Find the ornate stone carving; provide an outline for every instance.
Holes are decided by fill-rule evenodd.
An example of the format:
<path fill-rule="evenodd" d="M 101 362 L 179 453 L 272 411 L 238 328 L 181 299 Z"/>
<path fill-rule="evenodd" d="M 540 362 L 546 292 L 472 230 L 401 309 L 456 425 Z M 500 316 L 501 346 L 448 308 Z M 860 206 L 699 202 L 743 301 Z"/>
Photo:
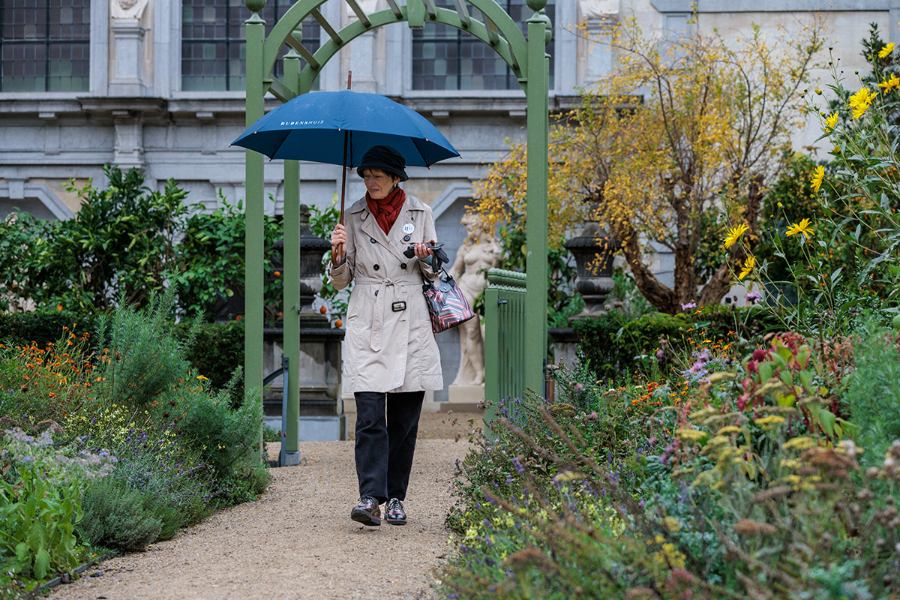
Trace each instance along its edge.
<path fill-rule="evenodd" d="M 114 19 L 140 20 L 150 0 L 110 0 L 111 16 Z"/>
<path fill-rule="evenodd" d="M 487 285 L 486 271 L 499 265 L 502 250 L 497 240 L 485 232 L 477 216 L 466 213 L 461 222 L 467 230 L 467 239 L 457 252 L 456 259 L 449 272 L 454 278 L 470 305 L 474 304 L 475 298 L 483 292 Z M 458 327 L 460 338 L 460 364 L 458 373 L 452 385 L 482 385 L 484 381 L 484 338 L 480 320 L 476 318 L 463 323 Z"/>

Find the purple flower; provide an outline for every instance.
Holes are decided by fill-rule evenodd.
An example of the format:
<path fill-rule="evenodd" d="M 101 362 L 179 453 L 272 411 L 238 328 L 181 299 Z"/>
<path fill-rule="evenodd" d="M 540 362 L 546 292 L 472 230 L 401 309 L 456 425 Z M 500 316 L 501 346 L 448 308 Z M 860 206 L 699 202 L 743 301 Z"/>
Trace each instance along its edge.
<path fill-rule="evenodd" d="M 520 474 L 524 473 L 524 468 L 519 461 L 515 456 L 512 460 L 515 468 L 518 473 Z"/>
<path fill-rule="evenodd" d="M 761 294 L 755 291 L 748 293 L 745 297 L 745 299 L 748 304 L 752 306 L 757 304 L 761 299 Z"/>
<path fill-rule="evenodd" d="M 683 302 L 681 305 L 682 311 L 686 311 L 691 309 L 695 309 L 697 306 L 695 302 L 691 302 L 684 304 Z"/>
<path fill-rule="evenodd" d="M 581 392 L 584 388 L 583 384 L 582 383 L 578 383 L 574 386 L 574 390 L 577 392 Z"/>

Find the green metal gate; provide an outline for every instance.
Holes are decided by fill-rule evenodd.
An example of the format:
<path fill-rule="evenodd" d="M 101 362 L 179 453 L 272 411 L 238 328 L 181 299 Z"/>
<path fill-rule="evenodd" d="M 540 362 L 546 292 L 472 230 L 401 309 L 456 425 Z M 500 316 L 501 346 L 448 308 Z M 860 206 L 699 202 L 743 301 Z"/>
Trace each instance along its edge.
<path fill-rule="evenodd" d="M 520 398 L 526 389 L 526 275 L 522 273 L 493 268 L 487 272 L 488 286 L 485 292 L 485 378 L 486 422 L 496 418 L 500 400 Z"/>

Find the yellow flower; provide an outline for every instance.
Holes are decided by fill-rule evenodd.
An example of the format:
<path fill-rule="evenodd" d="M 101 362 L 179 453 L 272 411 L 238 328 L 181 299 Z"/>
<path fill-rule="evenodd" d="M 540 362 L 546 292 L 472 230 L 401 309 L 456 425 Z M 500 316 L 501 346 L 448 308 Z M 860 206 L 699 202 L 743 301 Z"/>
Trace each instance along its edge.
<path fill-rule="evenodd" d="M 883 89 L 885 94 L 889 93 L 893 89 L 900 86 L 900 78 L 896 74 L 892 74 L 890 78 L 885 78 L 878 86 Z"/>
<path fill-rule="evenodd" d="M 742 223 L 738 226 L 730 229 L 724 241 L 724 246 L 726 249 L 729 248 L 737 242 L 740 238 L 749 228 L 746 223 Z"/>
<path fill-rule="evenodd" d="M 772 424 L 780 424 L 785 422 L 785 419 L 783 417 L 775 415 L 771 415 L 765 417 L 759 418 L 755 420 L 755 423 L 759 425 Z"/>
<path fill-rule="evenodd" d="M 879 58 L 885 58 L 891 54 L 894 48 L 894 43 L 889 43 L 880 50 L 878 54 Z"/>
<path fill-rule="evenodd" d="M 742 280 L 752 272 L 755 266 L 755 257 L 751 254 L 746 260 L 743 269 L 739 275 L 739 279 Z"/>
<path fill-rule="evenodd" d="M 797 234 L 801 234 L 806 238 L 812 237 L 812 230 L 810 220 L 804 217 L 799 223 L 793 224 L 787 229 L 786 235 L 791 236 Z"/>
<path fill-rule="evenodd" d="M 198 380 L 204 381 L 207 381 L 208 379 L 208 378 L 202 375 L 200 375 L 196 377 Z"/>
<path fill-rule="evenodd" d="M 826 133 L 832 131 L 835 127 L 837 123 L 838 119 L 838 114 L 834 112 L 831 116 L 826 118 L 824 122 L 826 127 Z"/>
<path fill-rule="evenodd" d="M 824 178 L 824 166 L 821 165 L 816 168 L 814 176 L 811 182 L 814 192 L 818 193 L 823 182 Z"/>
<path fill-rule="evenodd" d="M 685 441 L 692 441 L 696 442 L 701 440 L 707 437 L 707 433 L 702 431 L 690 429 L 679 429 L 675 432 L 677 436 Z"/>
<path fill-rule="evenodd" d="M 852 108 L 852 115 L 854 119 L 858 119 L 864 114 L 871 104 L 875 96 L 876 95 L 867 88 L 861 88 L 857 93 L 850 96 L 849 103 L 850 108 Z"/>

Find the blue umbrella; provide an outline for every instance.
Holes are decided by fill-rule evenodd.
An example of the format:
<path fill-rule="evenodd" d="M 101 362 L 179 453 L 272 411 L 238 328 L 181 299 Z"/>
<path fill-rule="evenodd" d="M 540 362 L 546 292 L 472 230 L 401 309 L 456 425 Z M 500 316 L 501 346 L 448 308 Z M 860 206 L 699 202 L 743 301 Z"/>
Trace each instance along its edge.
<path fill-rule="evenodd" d="M 344 90 L 336 92 L 313 92 L 300 95 L 275 109 L 259 119 L 231 144 L 258 151 L 272 159 L 290 159 L 341 165 L 345 168 L 358 166 L 365 152 L 375 145 L 389 145 L 404 157 L 408 166 L 427 166 L 459 154 L 437 129 L 418 113 L 381 95 Z M 342 224 L 344 192 L 342 188 L 341 217 Z"/>
<path fill-rule="evenodd" d="M 381 95 L 344 90 L 336 92 L 312 92 L 296 97 L 260 118 L 232 143 L 261 153 L 272 159 L 292 159 L 357 167 L 366 150 L 376 145 L 388 145 L 397 150 L 406 160 L 408 166 L 427 166 L 459 154 L 439 131 L 420 114 Z M 349 141 L 343 153 L 345 132 L 349 132 Z"/>

